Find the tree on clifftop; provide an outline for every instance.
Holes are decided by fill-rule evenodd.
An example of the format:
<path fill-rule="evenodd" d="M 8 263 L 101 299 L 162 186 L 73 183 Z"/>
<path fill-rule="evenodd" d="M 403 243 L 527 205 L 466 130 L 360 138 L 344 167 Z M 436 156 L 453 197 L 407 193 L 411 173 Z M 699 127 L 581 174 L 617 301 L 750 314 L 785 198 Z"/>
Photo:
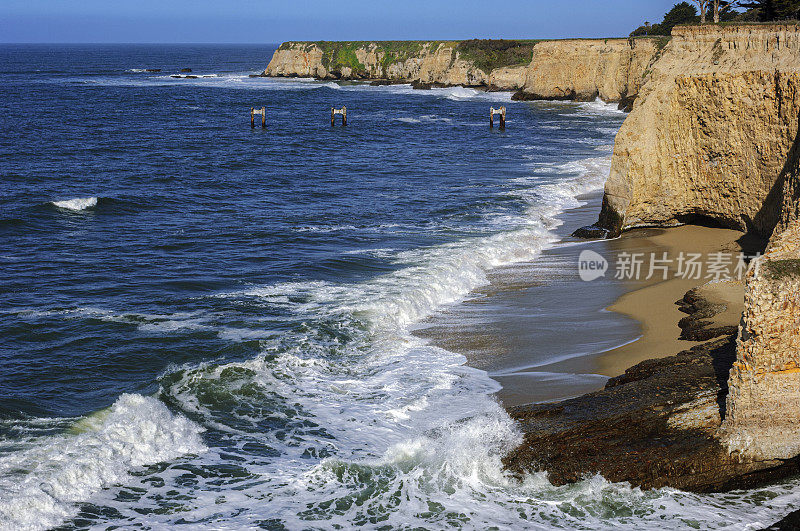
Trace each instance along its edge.
<path fill-rule="evenodd" d="M 675 4 L 671 10 L 665 14 L 661 25 L 665 31 L 666 36 L 670 34 L 673 27 L 677 25 L 693 23 L 697 22 L 697 11 L 695 7 L 684 1 L 678 4 Z"/>
<path fill-rule="evenodd" d="M 706 15 L 712 0 L 691 0 L 699 6 L 700 18 L 700 23 L 705 25 L 706 21 Z"/>
<path fill-rule="evenodd" d="M 741 6 L 748 8 L 754 13 L 759 21 L 766 22 L 784 20 L 793 20 L 800 19 L 800 0 L 753 0 L 741 2 Z"/>

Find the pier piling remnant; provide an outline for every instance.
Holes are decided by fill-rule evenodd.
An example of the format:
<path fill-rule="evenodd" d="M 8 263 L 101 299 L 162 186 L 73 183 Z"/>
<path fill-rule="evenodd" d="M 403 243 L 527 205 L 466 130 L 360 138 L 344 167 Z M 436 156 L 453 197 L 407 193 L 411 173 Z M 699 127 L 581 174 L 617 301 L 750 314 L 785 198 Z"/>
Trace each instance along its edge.
<path fill-rule="evenodd" d="M 490 127 L 494 127 L 494 116 L 498 114 L 500 118 L 499 127 L 504 129 L 506 124 L 506 107 L 504 106 L 497 109 L 493 108 L 495 107 L 490 107 Z"/>
<path fill-rule="evenodd" d="M 347 110 L 345 106 L 340 109 L 331 108 L 331 126 L 335 126 L 335 115 L 342 115 L 342 126 L 347 126 Z"/>
<path fill-rule="evenodd" d="M 260 109 L 255 109 L 251 107 L 251 128 L 255 128 L 255 115 L 261 115 L 262 124 L 262 128 L 266 128 L 266 119 L 265 106 Z"/>

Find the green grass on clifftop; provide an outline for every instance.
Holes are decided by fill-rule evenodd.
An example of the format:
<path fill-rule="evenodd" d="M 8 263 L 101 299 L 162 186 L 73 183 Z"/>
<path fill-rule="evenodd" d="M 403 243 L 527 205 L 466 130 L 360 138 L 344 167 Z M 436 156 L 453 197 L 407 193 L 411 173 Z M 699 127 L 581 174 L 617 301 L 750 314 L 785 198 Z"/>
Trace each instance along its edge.
<path fill-rule="evenodd" d="M 496 68 L 525 65 L 532 61 L 533 47 L 542 40 L 499 40 L 473 39 L 459 42 L 456 48 L 462 58 L 471 62 L 478 68 L 487 73 Z"/>
<path fill-rule="evenodd" d="M 402 62 L 419 54 L 427 43 L 433 51 L 443 44 L 448 44 L 454 47 L 458 45 L 456 41 L 316 41 L 312 42 L 285 42 L 280 46 L 279 50 L 287 50 L 295 46 L 302 46 L 306 52 L 316 47 L 322 51 L 322 64 L 330 71 L 338 71 L 345 67 L 351 68 L 354 74 L 365 76 L 368 74 L 366 66 L 358 60 L 356 52 L 361 49 L 366 50 L 374 45 L 377 52 L 382 52 L 382 58 L 380 63 L 384 70 L 392 64 Z"/>
<path fill-rule="evenodd" d="M 280 45 L 280 50 L 287 50 L 298 46 L 309 52 L 314 46 L 322 51 L 322 63 L 329 71 L 337 71 L 345 67 L 351 68 L 354 74 L 367 75 L 367 67 L 358 60 L 356 53 L 359 49 L 367 50 L 373 46 L 379 54 L 381 67 L 385 70 L 393 64 L 403 62 L 418 55 L 427 44 L 428 49 L 434 51 L 443 46 L 447 46 L 457 51 L 462 59 L 472 62 L 476 67 L 487 73 L 496 68 L 528 64 L 532 58 L 533 47 L 541 40 L 494 40 L 474 39 L 463 41 L 338 41 L 286 42 Z"/>
<path fill-rule="evenodd" d="M 534 46 L 545 40 L 472 39 L 460 41 L 293 41 L 282 43 L 278 50 L 287 50 L 299 47 L 305 51 L 310 51 L 315 47 L 322 51 L 322 65 L 331 72 L 339 72 L 345 67 L 350 68 L 355 76 L 367 77 L 371 74 L 358 58 L 357 51 L 362 50 L 366 51 L 374 48 L 378 55 L 384 76 L 391 65 L 403 62 L 410 58 L 419 56 L 424 47 L 433 52 L 443 46 L 454 49 L 460 58 L 470 62 L 477 68 L 488 74 L 497 68 L 527 65 L 532 59 Z M 657 45 L 660 49 L 669 41 L 669 37 L 640 37 L 658 40 Z M 568 39 L 572 40 L 605 40 L 603 39 Z"/>

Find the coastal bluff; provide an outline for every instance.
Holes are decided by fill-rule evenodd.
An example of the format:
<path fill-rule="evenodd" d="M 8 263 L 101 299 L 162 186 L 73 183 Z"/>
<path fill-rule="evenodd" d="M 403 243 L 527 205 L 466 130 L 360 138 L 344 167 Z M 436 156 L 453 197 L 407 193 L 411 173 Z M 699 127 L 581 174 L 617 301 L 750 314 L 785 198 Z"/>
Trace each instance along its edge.
<path fill-rule="evenodd" d="M 546 470 L 555 483 L 571 482 L 593 473 L 642 487 L 668 486 L 695 491 L 714 491 L 750 487 L 800 472 L 800 136 L 800 27 L 794 24 L 676 27 L 660 58 L 654 63 L 616 139 L 600 217 L 593 229 L 612 235 L 637 227 L 664 227 L 696 223 L 737 229 L 767 243 L 764 255 L 753 259 L 745 279 L 744 310 L 736 332 L 672 357 L 643 362 L 610 381 L 603 391 L 555 404 L 536 404 L 509 411 L 521 424 L 525 442 L 505 458 L 509 470 Z"/>
<path fill-rule="evenodd" d="M 767 25 L 676 27 L 662 57 L 656 62 L 617 138 L 598 224 L 613 234 L 629 228 L 646 225 L 666 226 L 696 222 L 712 223 L 754 234 L 769 241 L 765 255 L 755 259 L 747 275 L 743 314 L 737 338 L 736 359 L 730 372 L 724 420 L 718 435 L 731 454 L 758 467 L 795 458 L 800 452 L 800 218 L 800 26 L 793 24 L 771 24 Z"/>
<path fill-rule="evenodd" d="M 667 38 L 649 38 L 575 39 L 544 41 L 515 40 L 328 42 L 285 42 L 277 49 L 263 74 L 272 77 L 310 77 L 321 79 L 369 80 L 391 83 L 411 83 L 418 87 L 441 86 L 464 86 L 494 90 L 515 91 L 515 99 L 594 100 L 598 97 L 607 102 L 621 102 L 627 106 L 636 97 L 647 72 L 667 42 Z"/>

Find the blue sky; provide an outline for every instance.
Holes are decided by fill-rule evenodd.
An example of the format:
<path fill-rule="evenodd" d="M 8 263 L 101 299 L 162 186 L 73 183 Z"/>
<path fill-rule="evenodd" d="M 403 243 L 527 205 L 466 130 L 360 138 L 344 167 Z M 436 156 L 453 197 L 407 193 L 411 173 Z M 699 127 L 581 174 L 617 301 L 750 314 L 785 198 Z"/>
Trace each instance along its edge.
<path fill-rule="evenodd" d="M 309 0 L 280 1 L 263 0 L 0 0 L 0 42 L 251 43 L 269 43 L 287 40 L 335 40 L 603 37 L 625 35 L 644 21 L 657 22 L 677 0 L 515 0 L 511 1 L 463 0 L 343 0 L 339 1 Z"/>

